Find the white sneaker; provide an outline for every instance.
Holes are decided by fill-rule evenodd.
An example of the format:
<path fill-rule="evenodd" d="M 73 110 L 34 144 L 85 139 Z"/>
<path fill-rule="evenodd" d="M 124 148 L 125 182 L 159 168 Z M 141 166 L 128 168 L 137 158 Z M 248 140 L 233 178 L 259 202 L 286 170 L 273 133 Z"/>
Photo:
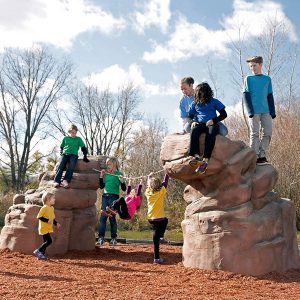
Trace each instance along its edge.
<path fill-rule="evenodd" d="M 117 244 L 117 240 L 114 238 L 112 238 L 109 243 L 111 245 L 116 245 Z"/>
<path fill-rule="evenodd" d="M 69 188 L 69 183 L 65 180 L 63 180 L 63 183 L 62 181 L 61 186 L 65 188 Z"/>

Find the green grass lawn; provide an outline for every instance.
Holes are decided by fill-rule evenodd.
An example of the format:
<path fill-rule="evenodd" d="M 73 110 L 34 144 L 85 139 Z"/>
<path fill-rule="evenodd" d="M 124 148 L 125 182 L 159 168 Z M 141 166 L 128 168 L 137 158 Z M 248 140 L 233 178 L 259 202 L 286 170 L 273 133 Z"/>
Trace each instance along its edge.
<path fill-rule="evenodd" d="M 152 234 L 153 234 L 151 230 L 143 231 L 122 231 L 118 230 L 118 238 L 123 238 L 137 240 L 152 240 Z M 173 241 L 181 241 L 183 240 L 182 231 L 177 229 L 175 230 L 167 230 L 165 234 L 165 239 Z"/>

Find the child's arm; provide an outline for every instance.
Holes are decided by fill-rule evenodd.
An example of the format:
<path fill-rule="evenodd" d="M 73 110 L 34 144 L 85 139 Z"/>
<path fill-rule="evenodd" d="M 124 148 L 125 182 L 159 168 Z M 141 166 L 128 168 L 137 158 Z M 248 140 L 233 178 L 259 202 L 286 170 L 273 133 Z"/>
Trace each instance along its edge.
<path fill-rule="evenodd" d="M 246 107 L 247 113 L 248 111 L 249 118 L 253 118 L 254 114 L 253 104 L 252 103 L 251 96 L 249 92 L 244 92 L 243 95 L 243 100 Z"/>
<path fill-rule="evenodd" d="M 164 180 L 162 184 L 165 188 L 167 188 L 169 179 L 169 175 L 167 174 L 165 174 Z"/>
<path fill-rule="evenodd" d="M 87 163 L 89 162 L 89 159 L 87 158 L 88 152 L 87 148 L 84 146 L 82 147 L 81 148 L 82 152 L 84 157 L 83 156 L 83 161 Z"/>
<path fill-rule="evenodd" d="M 123 176 L 118 176 L 120 182 L 121 188 L 122 191 L 126 191 L 126 184 Z"/>
<path fill-rule="evenodd" d="M 49 219 L 44 217 L 39 217 L 38 219 L 43 222 L 48 223 Z"/>
<path fill-rule="evenodd" d="M 147 178 L 145 177 L 143 178 L 142 179 L 141 177 L 140 182 L 137 188 L 136 196 L 140 196 L 141 194 L 142 187 L 144 179 L 145 178 Z"/>
<path fill-rule="evenodd" d="M 101 170 L 99 177 L 99 185 L 100 189 L 103 189 L 105 187 L 105 183 L 103 178 L 104 174 L 104 170 Z"/>
<path fill-rule="evenodd" d="M 226 114 L 225 108 L 221 109 L 219 112 L 219 116 L 216 117 L 212 119 L 214 125 L 215 124 L 216 124 L 223 120 L 227 117 L 227 112 Z"/>
<path fill-rule="evenodd" d="M 130 181 L 129 181 L 126 192 L 126 195 L 129 195 L 131 191 L 131 185 Z"/>
<path fill-rule="evenodd" d="M 274 100 L 273 95 L 273 93 L 269 93 L 267 97 L 268 103 L 270 114 L 273 120 L 276 117 L 275 108 Z"/>

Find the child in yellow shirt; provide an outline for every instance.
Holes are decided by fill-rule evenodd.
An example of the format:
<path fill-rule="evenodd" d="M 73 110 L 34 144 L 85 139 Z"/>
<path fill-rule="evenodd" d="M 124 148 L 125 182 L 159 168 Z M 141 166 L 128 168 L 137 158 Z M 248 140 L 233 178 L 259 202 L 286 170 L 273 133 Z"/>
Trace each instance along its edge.
<path fill-rule="evenodd" d="M 168 223 L 168 219 L 165 215 L 164 208 L 164 198 L 166 190 L 168 183 L 169 177 L 166 173 L 163 183 L 158 177 L 153 177 L 151 172 L 148 177 L 147 186 L 145 193 L 147 199 L 148 211 L 147 218 L 148 216 L 148 222 L 152 225 L 153 229 L 154 258 L 154 264 L 160 264 L 164 261 L 160 257 L 159 251 L 160 241 L 163 240 L 164 234 Z"/>
<path fill-rule="evenodd" d="M 50 233 L 53 233 L 53 224 L 58 227 L 59 229 L 60 225 L 55 219 L 54 209 L 53 205 L 55 204 L 55 199 L 53 194 L 49 192 L 45 192 L 42 197 L 43 205 L 38 214 L 37 217 L 39 220 L 39 224 L 38 231 L 39 229 L 39 234 L 43 236 L 43 240 L 44 242 L 40 247 L 35 250 L 34 250 L 33 254 L 39 259 L 43 260 L 47 260 L 48 258 L 45 253 L 46 252 L 46 248 L 52 244 L 52 239 Z"/>

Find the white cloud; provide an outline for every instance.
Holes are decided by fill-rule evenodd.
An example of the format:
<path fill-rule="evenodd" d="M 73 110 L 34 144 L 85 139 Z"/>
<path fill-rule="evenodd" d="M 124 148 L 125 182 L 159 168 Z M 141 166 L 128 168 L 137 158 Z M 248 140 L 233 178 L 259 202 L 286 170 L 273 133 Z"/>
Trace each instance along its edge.
<path fill-rule="evenodd" d="M 123 19 L 114 18 L 109 12 L 106 12 L 99 7 L 91 4 L 86 0 L 66 0 L 62 1 L 58 0 L 29 0 L 25 1 L 11 0 L 1 0 L 0 23 L 0 52 L 6 47 L 14 47 L 25 48 L 37 43 L 49 43 L 62 48 L 70 48 L 74 39 L 81 33 L 91 30 L 98 31 L 104 34 L 109 34 L 115 29 L 122 29 L 126 26 Z"/>
<path fill-rule="evenodd" d="M 152 0 L 145 2 L 142 8 L 142 12 L 136 12 L 133 14 L 134 22 L 134 26 L 138 33 L 144 33 L 144 30 L 152 26 L 157 26 L 164 33 L 166 33 L 168 28 L 168 22 L 171 17 L 170 7 L 170 0 Z"/>
<path fill-rule="evenodd" d="M 267 20 L 274 20 L 275 17 L 278 22 L 284 22 L 288 37 L 293 41 L 297 41 L 297 37 L 293 25 L 284 13 L 281 5 L 272 1 L 260 1 L 248 2 L 244 0 L 235 0 L 233 7 L 234 10 L 232 15 L 224 18 L 221 24 L 222 28 L 219 30 L 210 30 L 198 23 L 189 23 L 184 16 L 177 21 L 174 32 L 170 35 L 170 39 L 165 44 L 154 44 L 152 51 L 144 53 L 143 58 L 146 62 L 157 63 L 161 61 L 168 61 L 173 63 L 182 60 L 187 59 L 193 56 L 204 56 L 210 53 L 224 56 L 230 53 L 228 44 L 238 40 L 238 29 L 245 29 L 245 38 L 249 39 L 265 32 L 268 25 Z"/>
<path fill-rule="evenodd" d="M 163 86 L 146 81 L 144 77 L 140 66 L 136 64 L 131 64 L 128 69 L 128 71 L 122 68 L 117 64 L 116 64 L 104 69 L 101 73 L 93 73 L 88 77 L 86 77 L 82 80 L 87 84 L 91 84 L 97 86 L 101 90 L 108 88 L 113 92 L 117 92 L 121 88 L 129 83 L 133 84 L 143 93 L 145 97 L 148 97 L 156 95 L 174 95 L 178 93 L 178 87 L 172 83 L 167 86 Z"/>

